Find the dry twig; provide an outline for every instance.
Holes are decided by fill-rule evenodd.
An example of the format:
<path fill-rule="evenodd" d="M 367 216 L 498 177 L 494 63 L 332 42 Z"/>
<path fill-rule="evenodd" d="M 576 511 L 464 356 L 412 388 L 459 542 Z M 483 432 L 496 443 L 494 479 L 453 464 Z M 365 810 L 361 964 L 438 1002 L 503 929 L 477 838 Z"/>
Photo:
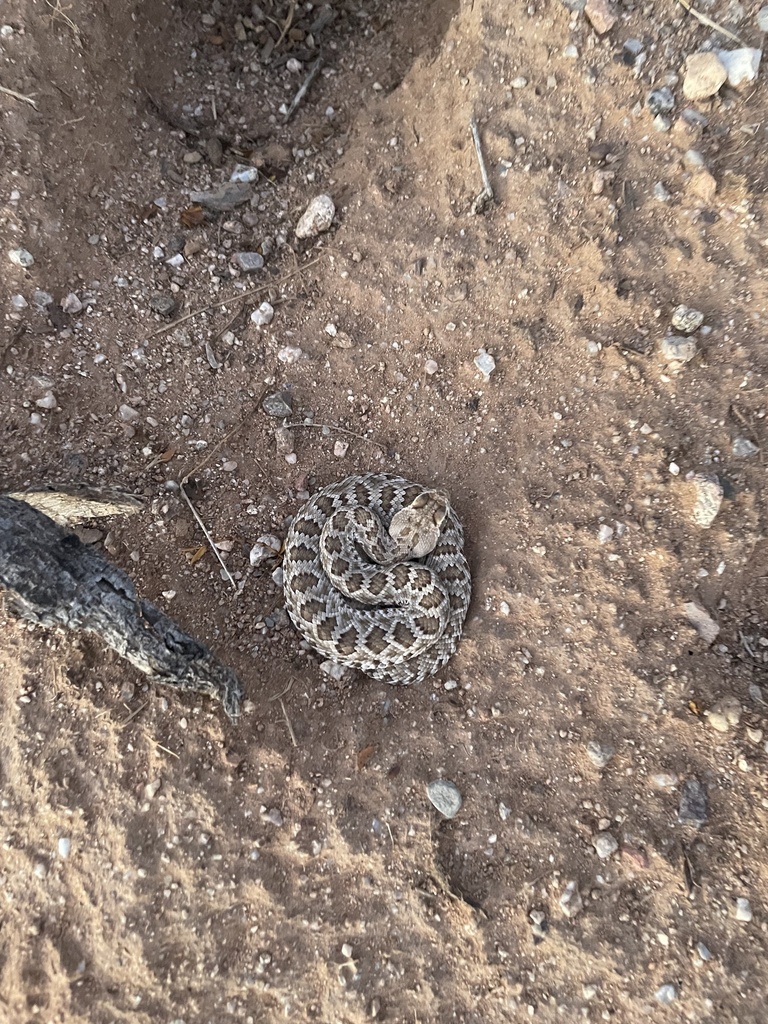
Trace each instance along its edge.
<path fill-rule="evenodd" d="M 304 81 L 298 90 L 284 116 L 284 123 L 288 122 L 306 95 L 312 83 L 318 75 L 322 65 L 322 58 L 318 57 L 311 67 Z"/>
<path fill-rule="evenodd" d="M 9 88 L 0 85 L 0 93 L 4 94 L 30 105 L 37 110 L 38 108 L 36 101 L 32 98 Z"/>
<path fill-rule="evenodd" d="M 325 253 L 315 259 L 278 279 L 253 288 L 227 298 L 209 304 L 192 311 L 166 325 L 157 329 L 146 336 L 145 341 L 173 330 L 186 321 L 211 310 L 222 307 L 264 292 L 274 287 L 278 287 L 284 283 L 320 262 L 325 257 Z"/>
<path fill-rule="evenodd" d="M 705 26 L 723 35 L 743 47 L 746 45 L 739 37 L 708 17 L 708 16 L 697 10 L 690 4 L 689 0 L 678 0 L 681 6 Z"/>

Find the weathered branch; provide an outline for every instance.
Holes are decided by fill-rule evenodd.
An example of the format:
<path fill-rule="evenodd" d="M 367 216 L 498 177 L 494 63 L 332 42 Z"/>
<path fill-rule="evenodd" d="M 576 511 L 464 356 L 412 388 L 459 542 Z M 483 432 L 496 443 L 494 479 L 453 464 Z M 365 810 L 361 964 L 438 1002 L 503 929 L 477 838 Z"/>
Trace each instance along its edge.
<path fill-rule="evenodd" d="M 0 584 L 8 590 L 10 608 L 24 618 L 45 626 L 91 632 L 150 678 L 152 682 L 219 698 L 230 718 L 238 717 L 242 688 L 235 674 L 219 662 L 206 647 L 185 633 L 175 622 L 149 602 L 138 598 L 131 578 L 107 561 L 97 549 L 83 544 L 75 535 L 23 501 L 0 496 Z"/>

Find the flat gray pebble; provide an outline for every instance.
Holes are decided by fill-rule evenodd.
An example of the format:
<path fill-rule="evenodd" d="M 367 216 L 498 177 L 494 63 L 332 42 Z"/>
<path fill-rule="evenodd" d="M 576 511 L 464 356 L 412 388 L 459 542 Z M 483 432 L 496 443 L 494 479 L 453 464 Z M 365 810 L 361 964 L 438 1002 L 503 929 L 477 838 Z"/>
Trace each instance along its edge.
<path fill-rule="evenodd" d="M 743 437 L 738 437 L 733 441 L 732 452 L 735 457 L 742 458 L 749 458 L 759 453 L 760 448 L 747 438 Z"/>
<path fill-rule="evenodd" d="M 449 780 L 437 779 L 427 784 L 427 794 L 430 801 L 437 810 L 446 818 L 450 819 L 455 817 L 461 808 L 463 802 L 461 794 L 457 786 Z"/>
<path fill-rule="evenodd" d="M 592 838 L 592 843 L 600 859 L 608 859 L 618 848 L 618 843 L 614 836 L 608 833 L 602 832 Z"/>
<path fill-rule="evenodd" d="M 151 296 L 149 300 L 149 305 L 152 310 L 159 315 L 166 317 L 172 316 L 175 312 L 177 308 L 177 301 L 170 296 L 161 294 Z"/>
<path fill-rule="evenodd" d="M 237 252 L 232 256 L 232 261 L 239 270 L 244 273 L 251 273 L 260 270 L 264 267 L 264 260 L 260 253 L 254 252 Z"/>
<path fill-rule="evenodd" d="M 190 192 L 191 201 L 215 212 L 224 212 L 229 211 L 249 200 L 253 194 L 253 190 L 250 184 L 237 182 L 228 182 L 212 190 Z"/>
<path fill-rule="evenodd" d="M 277 392 L 269 394 L 265 397 L 262 403 L 262 407 L 268 415 L 280 419 L 284 419 L 292 415 L 291 396 L 285 392 Z"/>
<path fill-rule="evenodd" d="M 749 922 L 753 919 L 753 914 L 750 902 L 749 900 L 743 897 L 738 897 L 735 902 L 735 916 L 738 921 L 745 922 Z"/>
<path fill-rule="evenodd" d="M 646 104 L 651 114 L 655 116 L 671 113 L 675 105 L 675 99 L 673 94 L 668 87 L 651 90 L 646 99 Z"/>
<path fill-rule="evenodd" d="M 596 767 L 601 768 L 605 767 L 614 755 L 614 748 L 608 744 L 603 745 L 595 741 L 590 741 L 586 747 L 586 751 L 589 758 Z"/>
<path fill-rule="evenodd" d="M 683 824 L 693 824 L 699 827 L 706 823 L 708 816 L 708 799 L 705 787 L 696 779 L 692 778 L 687 780 L 683 783 L 678 811 L 678 821 Z"/>
<path fill-rule="evenodd" d="M 704 314 L 700 311 L 689 307 L 685 305 L 678 305 L 672 314 L 671 323 L 673 328 L 687 335 L 692 333 L 700 328 L 704 321 Z"/>
<path fill-rule="evenodd" d="M 655 997 L 658 1002 L 663 1005 L 670 1005 L 677 999 L 677 990 L 675 985 L 671 984 L 664 984 L 655 992 Z"/>

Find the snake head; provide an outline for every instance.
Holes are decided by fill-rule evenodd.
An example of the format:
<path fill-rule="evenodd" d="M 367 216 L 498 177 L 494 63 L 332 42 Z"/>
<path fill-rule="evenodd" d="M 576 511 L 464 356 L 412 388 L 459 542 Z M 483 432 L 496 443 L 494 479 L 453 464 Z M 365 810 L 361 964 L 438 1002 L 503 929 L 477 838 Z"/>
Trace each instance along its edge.
<path fill-rule="evenodd" d="M 434 550 L 440 535 L 440 531 L 448 510 L 448 498 L 444 492 L 437 490 L 425 490 L 408 505 L 393 516 L 388 532 L 402 550 L 407 551 L 410 558 L 422 558 Z"/>

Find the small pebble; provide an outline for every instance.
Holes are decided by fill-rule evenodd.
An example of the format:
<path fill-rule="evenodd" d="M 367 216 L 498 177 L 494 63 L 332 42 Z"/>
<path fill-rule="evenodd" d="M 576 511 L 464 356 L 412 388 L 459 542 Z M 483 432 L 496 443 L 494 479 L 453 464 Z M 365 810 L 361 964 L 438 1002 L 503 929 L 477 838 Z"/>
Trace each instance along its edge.
<path fill-rule="evenodd" d="M 275 557 L 279 554 L 282 546 L 280 540 L 273 535 L 261 535 L 249 552 L 249 559 L 251 566 L 256 567 L 261 565 L 266 561 Z"/>
<path fill-rule="evenodd" d="M 214 212 L 227 212 L 248 201 L 253 193 L 251 184 L 246 182 L 227 182 L 216 188 L 204 191 L 195 191 L 190 193 L 190 202 L 204 206 Z"/>
<path fill-rule="evenodd" d="M 177 308 L 177 302 L 171 296 L 160 294 L 151 296 L 148 303 L 153 312 L 161 316 L 168 317 L 172 316 L 175 312 Z"/>
<path fill-rule="evenodd" d="M 302 349 L 296 346 L 284 346 L 277 350 L 277 357 L 279 361 L 287 365 L 291 365 L 297 362 L 303 354 Z"/>
<path fill-rule="evenodd" d="M 686 602 L 683 607 L 684 611 L 689 622 L 696 630 L 705 642 L 711 645 L 715 640 L 719 633 L 719 626 L 715 620 L 710 616 L 708 612 L 695 602 Z"/>
<path fill-rule="evenodd" d="M 274 308 L 268 301 L 263 301 L 258 308 L 251 313 L 250 318 L 251 322 L 258 327 L 269 325 L 272 321 L 274 317 Z"/>
<path fill-rule="evenodd" d="M 699 526 L 706 529 L 712 525 L 721 507 L 724 491 L 717 477 L 707 474 L 692 474 L 686 481 L 687 486 L 692 489 L 693 499 L 691 514 L 694 522 Z"/>
<path fill-rule="evenodd" d="M 424 367 L 426 374 L 430 375 L 434 375 L 438 371 L 439 367 L 437 362 L 433 359 L 429 359 L 425 361 Z"/>
<path fill-rule="evenodd" d="M 27 299 L 21 294 L 16 294 L 11 297 L 11 305 L 15 310 L 20 311 L 28 307 Z"/>
<path fill-rule="evenodd" d="M 230 182 L 252 183 L 258 180 L 260 172 L 256 167 L 250 165 L 236 164 L 230 176 Z"/>
<path fill-rule="evenodd" d="M 595 766 L 602 769 L 607 765 L 613 756 L 614 752 L 614 748 L 609 745 L 602 745 L 594 741 L 590 741 L 586 747 L 586 751 L 589 758 Z"/>
<path fill-rule="evenodd" d="M 608 859 L 618 848 L 618 842 L 610 833 L 602 832 L 592 838 L 592 843 L 600 859 Z"/>
<path fill-rule="evenodd" d="M 738 897 L 735 902 L 735 916 L 736 920 L 744 922 L 750 922 L 753 917 L 753 913 L 750 902 L 749 900 L 743 897 Z"/>
<path fill-rule="evenodd" d="M 724 67 L 726 72 L 729 85 L 737 89 L 750 85 L 757 79 L 761 56 L 761 51 L 754 48 L 744 47 L 731 50 L 716 50 L 716 56 Z"/>
<path fill-rule="evenodd" d="M 583 902 L 576 881 L 568 881 L 565 889 L 559 899 L 559 904 L 562 911 L 565 916 L 570 919 L 576 916 L 583 909 Z"/>
<path fill-rule="evenodd" d="M 704 158 L 701 152 L 689 148 L 683 155 L 683 163 L 687 170 L 692 171 L 697 171 L 703 169 L 705 165 Z"/>
<path fill-rule="evenodd" d="M 613 528 L 612 528 L 606 524 L 601 524 L 598 531 L 598 540 L 601 545 L 605 544 L 612 539 L 614 532 Z"/>
<path fill-rule="evenodd" d="M 244 273 L 251 273 L 260 270 L 264 267 L 264 260 L 260 253 L 254 252 L 236 252 L 232 257 L 232 261 L 239 270 Z"/>
<path fill-rule="evenodd" d="M 483 380 L 487 383 L 496 367 L 496 363 L 494 357 L 487 352 L 484 348 L 480 348 L 474 360 L 474 364 L 483 376 Z"/>
<path fill-rule="evenodd" d="M 692 824 L 699 828 L 705 824 L 708 818 L 708 799 L 705 787 L 696 779 L 692 778 L 685 781 L 682 788 L 680 801 L 678 809 L 678 821 L 682 824 Z"/>
<path fill-rule="evenodd" d="M 427 784 L 427 794 L 430 801 L 433 805 L 445 818 L 452 819 L 458 814 L 463 802 L 461 794 L 457 786 L 449 780 L 437 779 Z"/>
<path fill-rule="evenodd" d="M 500 801 L 498 806 L 499 816 L 502 821 L 507 821 L 511 815 L 512 811 L 503 801 Z"/>
<path fill-rule="evenodd" d="M 23 248 L 19 248 L 8 251 L 8 257 L 12 263 L 24 269 L 31 267 L 35 262 L 34 258 L 30 252 Z"/>
<path fill-rule="evenodd" d="M 57 844 L 57 848 L 58 854 L 61 859 L 66 859 L 69 857 L 71 850 L 71 840 L 67 837 L 60 837 Z"/>
<path fill-rule="evenodd" d="M 668 335 L 662 341 L 659 348 L 659 352 L 663 362 L 671 364 L 673 368 L 680 368 L 685 364 L 691 361 L 697 354 L 697 345 L 694 339 L 682 336 Z"/>
<path fill-rule="evenodd" d="M 61 305 L 63 312 L 71 315 L 75 315 L 81 312 L 83 308 L 83 305 L 79 297 L 74 292 L 70 292 L 62 300 Z"/>
<path fill-rule="evenodd" d="M 688 57 L 686 63 L 686 69 L 683 84 L 683 95 L 690 100 L 702 100 L 715 95 L 726 81 L 728 77 L 726 69 L 716 54 L 712 52 L 695 53 Z"/>
<path fill-rule="evenodd" d="M 344 957 L 348 959 L 352 957 L 353 952 L 353 948 L 350 944 L 346 943 L 341 946 L 341 952 Z"/>
<path fill-rule="evenodd" d="M 523 76 L 517 76 L 513 78 L 510 84 L 511 88 L 516 89 L 520 89 L 525 88 L 528 84 L 528 79 Z"/>
<path fill-rule="evenodd" d="M 744 437 L 738 437 L 733 441 L 732 448 L 732 452 L 735 457 L 742 458 L 746 458 L 751 457 L 759 453 L 760 448 L 750 440 Z"/>
<path fill-rule="evenodd" d="M 339 440 L 334 443 L 334 457 L 341 458 L 345 457 L 349 448 L 349 442 Z"/>
<path fill-rule="evenodd" d="M 703 942 L 699 941 L 696 946 L 696 951 L 701 960 L 705 962 L 712 960 L 712 954 L 708 948 Z"/>
<path fill-rule="evenodd" d="M 671 322 L 672 327 L 686 335 L 692 333 L 700 328 L 704 320 L 704 315 L 701 311 L 682 305 L 677 306 L 672 315 Z"/>
<path fill-rule="evenodd" d="M 563 48 L 562 52 L 562 56 L 569 59 L 574 59 L 578 58 L 579 54 L 578 49 L 575 44 L 568 44 Z"/>
<path fill-rule="evenodd" d="M 656 773 L 651 776 L 651 781 L 654 787 L 658 789 L 672 789 L 677 786 L 679 779 L 674 773 L 663 773 Z"/>
<path fill-rule="evenodd" d="M 714 703 L 707 715 L 709 725 L 717 731 L 723 733 L 738 727 L 742 710 L 740 702 L 736 697 L 724 697 Z"/>
<path fill-rule="evenodd" d="M 312 200 L 297 224 L 295 231 L 296 236 L 301 239 L 311 238 L 327 231 L 331 226 L 335 213 L 335 206 L 332 199 L 326 195 L 320 195 Z"/>
<path fill-rule="evenodd" d="M 768 6 L 763 6 L 757 13 L 756 20 L 759 30 L 764 33 L 768 33 Z"/>
<path fill-rule="evenodd" d="M 261 819 L 276 826 L 282 826 L 284 820 L 281 811 L 277 808 L 269 808 L 271 809 L 264 808 L 260 815 Z"/>
<path fill-rule="evenodd" d="M 667 1006 L 672 1004 L 677 999 L 677 990 L 674 984 L 664 984 L 656 991 L 655 996 L 656 1000 L 661 1004 Z"/>
<path fill-rule="evenodd" d="M 671 113 L 674 109 L 675 103 L 674 95 L 669 88 L 665 86 L 651 91 L 646 98 L 646 104 L 650 112 L 654 116 L 663 115 Z"/>
<path fill-rule="evenodd" d="M 265 397 L 262 403 L 263 410 L 270 416 L 281 419 L 289 418 L 292 414 L 292 407 L 290 394 L 286 392 L 277 392 L 269 394 Z"/>
<path fill-rule="evenodd" d="M 119 416 L 122 421 L 126 423 L 133 423 L 137 421 L 140 415 L 138 411 L 126 404 L 122 404 L 119 408 Z"/>
<path fill-rule="evenodd" d="M 47 410 L 55 409 L 57 405 L 57 400 L 51 391 L 47 391 L 42 398 L 38 399 L 35 403 L 37 407 Z"/>
<path fill-rule="evenodd" d="M 607 33 L 615 24 L 617 20 L 617 16 L 614 6 L 607 0 L 586 0 L 584 11 L 586 15 L 596 32 L 600 35 Z"/>

